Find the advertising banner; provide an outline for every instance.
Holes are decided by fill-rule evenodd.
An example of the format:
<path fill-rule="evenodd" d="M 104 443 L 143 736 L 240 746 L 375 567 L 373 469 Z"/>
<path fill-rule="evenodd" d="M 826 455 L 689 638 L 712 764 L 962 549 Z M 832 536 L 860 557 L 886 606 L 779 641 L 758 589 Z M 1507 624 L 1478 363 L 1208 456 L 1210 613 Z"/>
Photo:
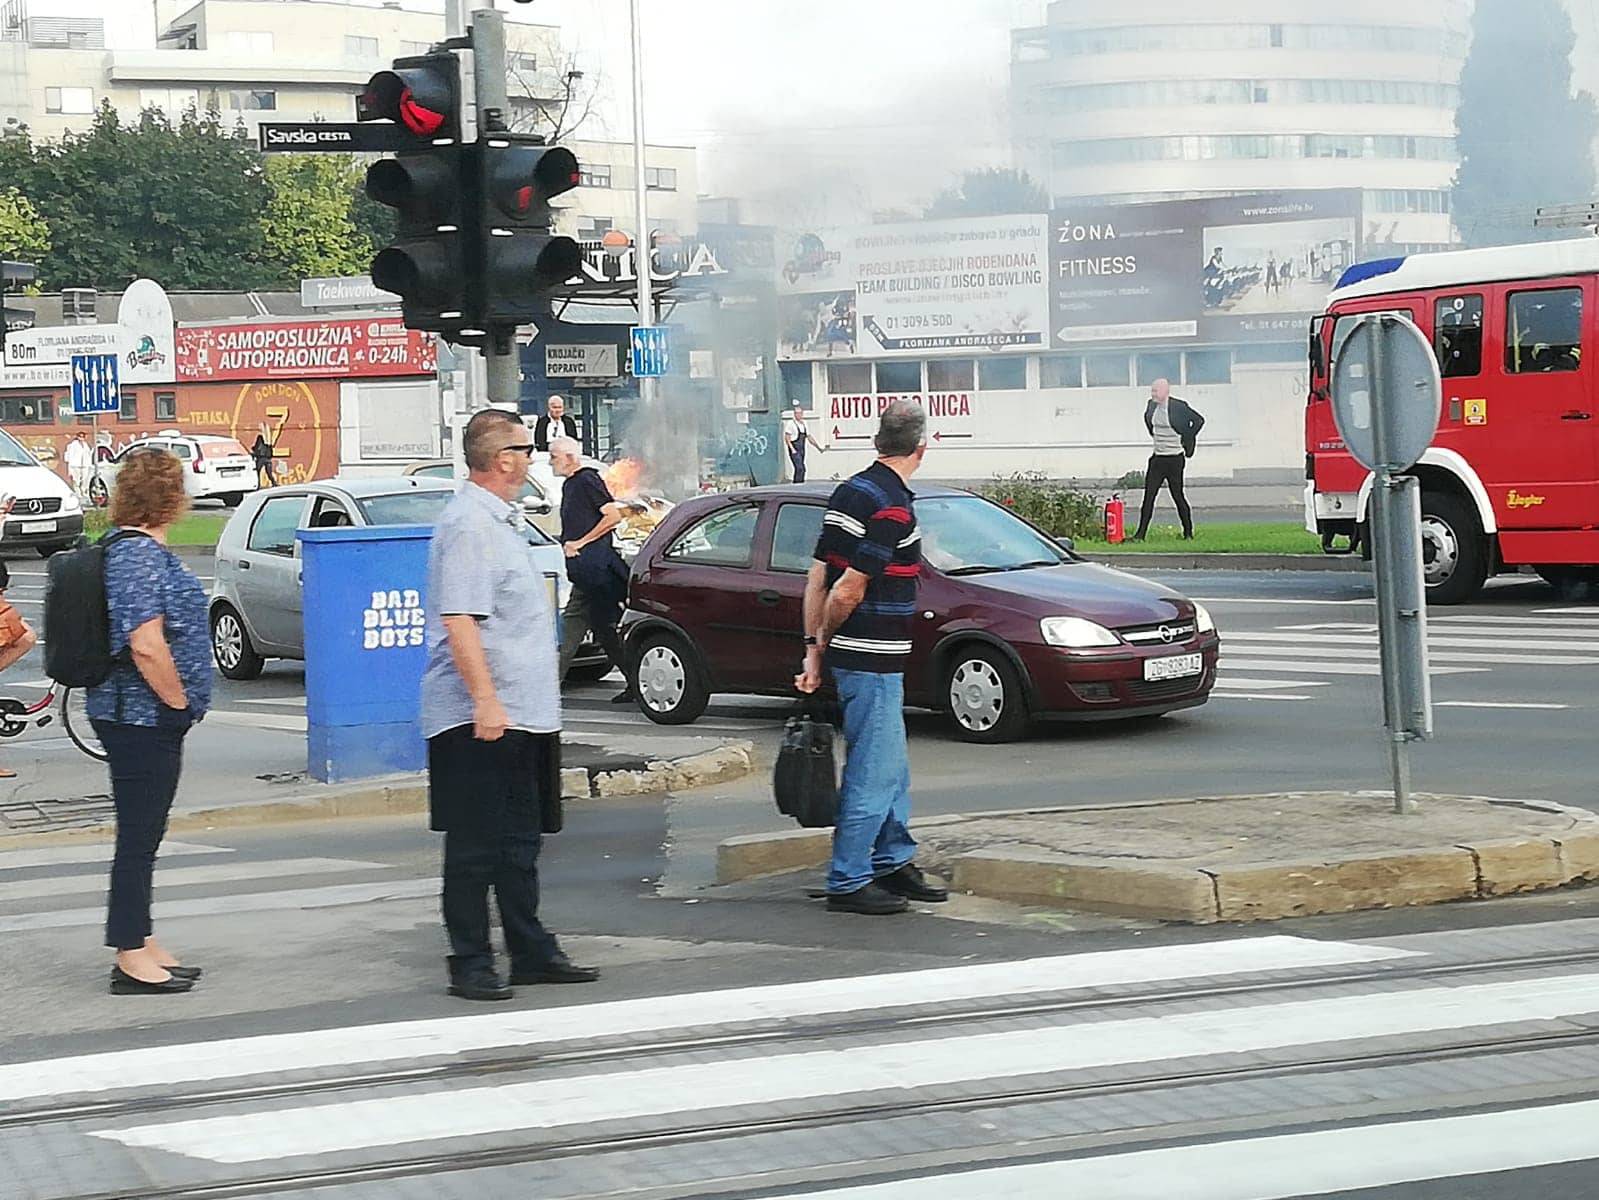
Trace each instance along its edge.
<path fill-rule="evenodd" d="M 1335 280 L 1358 256 L 1360 191 L 1344 189 L 1268 193 L 1113 207 L 1061 209 L 1051 214 L 1050 273 L 1055 348 L 1106 342 L 1199 340 L 1216 343 L 1297 339 L 1309 317 L 1320 310 Z"/>
<path fill-rule="evenodd" d="M 0 372 L 0 388 L 71 387 L 71 361 L 75 355 L 114 355 L 118 358 L 120 381 L 123 386 L 173 382 L 175 378 L 173 318 L 170 302 L 164 291 L 150 280 L 136 280 L 127 288 L 120 303 L 116 323 L 37 327 L 8 336 Z"/>
<path fill-rule="evenodd" d="M 407 330 L 397 315 L 383 318 L 190 326 L 177 330 L 177 367 L 180 380 L 195 380 L 400 376 L 431 374 L 438 368 L 433 335 Z"/>
<path fill-rule="evenodd" d="M 1047 217 L 1020 215 L 863 226 L 795 234 L 786 239 L 787 251 L 779 268 L 780 358 L 809 359 L 843 356 L 914 356 L 964 352 L 1024 352 L 1047 347 L 1049 317 Z"/>

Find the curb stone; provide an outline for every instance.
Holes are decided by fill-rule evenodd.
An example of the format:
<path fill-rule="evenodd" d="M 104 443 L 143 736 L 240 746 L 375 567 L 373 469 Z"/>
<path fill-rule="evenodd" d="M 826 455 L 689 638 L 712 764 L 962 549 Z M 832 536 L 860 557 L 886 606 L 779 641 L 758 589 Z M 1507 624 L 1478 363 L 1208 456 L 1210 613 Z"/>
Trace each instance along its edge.
<path fill-rule="evenodd" d="M 1084 557 L 1099 565 L 1152 569 L 1338 572 L 1351 573 L 1370 573 L 1372 565 L 1357 555 L 1217 553 L 1147 552 L 1100 553 L 1081 551 Z"/>
<path fill-rule="evenodd" d="M 174 811 L 168 825 L 170 833 L 329 819 L 415 815 L 428 811 L 428 790 L 424 779 L 407 777 L 397 780 L 369 783 L 319 794 L 292 796 L 264 803 Z M 739 779 L 751 773 L 754 767 L 753 743 L 737 740 L 681 759 L 649 761 L 644 770 L 604 770 L 571 767 L 562 771 L 562 798 L 573 800 L 644 794 L 703 786 Z M 101 838 L 116 828 L 111 822 L 59 831 L 0 835 L 0 850 Z"/>

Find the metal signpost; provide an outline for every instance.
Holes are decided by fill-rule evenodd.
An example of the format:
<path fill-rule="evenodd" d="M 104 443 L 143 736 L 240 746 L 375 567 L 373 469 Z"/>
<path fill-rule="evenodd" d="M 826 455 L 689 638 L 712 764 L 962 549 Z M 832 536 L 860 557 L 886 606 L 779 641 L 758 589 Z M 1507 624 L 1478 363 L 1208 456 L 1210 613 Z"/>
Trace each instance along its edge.
<path fill-rule="evenodd" d="M 118 356 L 113 355 L 72 355 L 70 361 L 72 409 L 75 415 L 90 415 L 92 419 L 93 465 L 93 479 L 100 480 L 100 458 L 98 432 L 98 415 L 103 412 L 119 412 L 121 407 L 119 364 Z"/>
<path fill-rule="evenodd" d="M 1361 317 L 1337 353 L 1330 387 L 1337 428 L 1352 456 L 1375 474 L 1369 501 L 1386 730 L 1388 734 L 1397 813 L 1412 812 L 1408 743 L 1432 736 L 1433 724 L 1427 644 L 1425 591 L 1420 532 L 1420 481 L 1405 473 L 1432 442 L 1440 416 L 1441 384 L 1438 366 L 1427 339 L 1409 318 L 1393 313 L 1374 313 Z"/>

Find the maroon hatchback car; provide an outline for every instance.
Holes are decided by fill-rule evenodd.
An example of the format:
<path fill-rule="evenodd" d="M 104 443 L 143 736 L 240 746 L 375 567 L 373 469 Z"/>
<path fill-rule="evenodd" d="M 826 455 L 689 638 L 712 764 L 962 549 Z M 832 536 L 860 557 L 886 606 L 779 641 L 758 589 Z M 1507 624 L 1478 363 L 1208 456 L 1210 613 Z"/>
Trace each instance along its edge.
<path fill-rule="evenodd" d="M 1205 703 L 1215 682 L 1219 640 L 1208 611 L 1164 586 L 1084 560 L 1006 508 L 964 490 L 925 484 L 914 488 L 924 556 L 911 654 L 905 680 L 907 704 L 949 713 L 959 736 L 977 742 L 1003 742 L 1022 736 L 1032 719 L 1088 720 L 1151 716 Z M 630 673 L 644 714 L 663 725 L 693 722 L 716 692 L 790 695 L 802 659 L 801 600 L 832 482 L 757 488 L 699 497 L 676 506 L 649 538 L 633 565 L 623 630 Z"/>

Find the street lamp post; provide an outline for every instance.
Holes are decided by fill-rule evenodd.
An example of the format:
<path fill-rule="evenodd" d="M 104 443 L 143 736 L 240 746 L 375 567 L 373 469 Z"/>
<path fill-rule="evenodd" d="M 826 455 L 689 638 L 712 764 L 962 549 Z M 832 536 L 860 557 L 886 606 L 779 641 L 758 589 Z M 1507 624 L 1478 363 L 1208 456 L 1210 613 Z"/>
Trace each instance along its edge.
<path fill-rule="evenodd" d="M 639 323 L 643 326 L 654 325 L 654 310 L 651 292 L 651 264 L 647 201 L 643 91 L 643 52 L 639 0 L 630 0 L 630 14 L 632 55 L 634 140 L 636 175 L 636 229 L 634 241 L 635 272 L 637 277 Z M 641 404 L 648 408 L 655 400 L 655 378 L 642 376 L 638 381 Z"/>

